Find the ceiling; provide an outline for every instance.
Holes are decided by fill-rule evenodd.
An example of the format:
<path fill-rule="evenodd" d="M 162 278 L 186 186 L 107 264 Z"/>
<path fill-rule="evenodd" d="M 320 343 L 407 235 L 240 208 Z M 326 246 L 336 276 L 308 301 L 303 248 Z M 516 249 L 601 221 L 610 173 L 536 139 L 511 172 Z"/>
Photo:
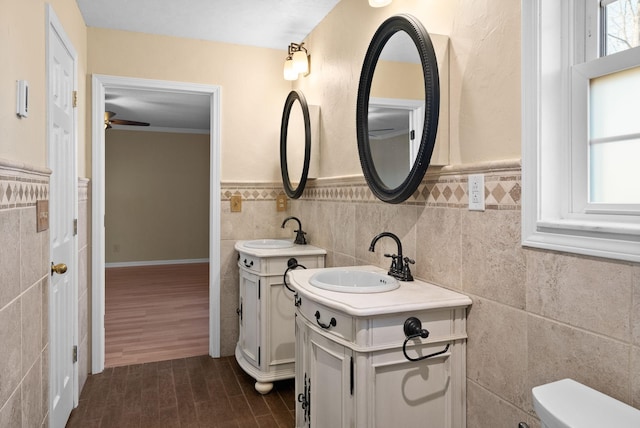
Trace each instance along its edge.
<path fill-rule="evenodd" d="M 284 54 L 289 43 L 302 41 L 333 8 L 339 0 L 113 0 L 76 0 L 87 26 L 213 41 L 235 44 L 255 46 L 282 50 Z M 116 118 L 147 122 L 151 123 L 150 128 L 170 128 L 188 130 L 209 130 L 209 106 L 208 97 L 168 92 L 134 91 L 129 90 L 107 90 L 105 110 L 116 112 Z M 115 125 L 113 129 L 124 128 Z"/>

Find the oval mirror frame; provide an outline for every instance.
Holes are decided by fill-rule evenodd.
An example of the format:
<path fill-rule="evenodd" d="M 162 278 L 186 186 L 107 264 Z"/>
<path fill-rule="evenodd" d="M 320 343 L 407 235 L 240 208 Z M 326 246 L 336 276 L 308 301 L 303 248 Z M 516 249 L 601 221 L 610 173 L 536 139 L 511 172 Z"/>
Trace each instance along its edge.
<path fill-rule="evenodd" d="M 311 129 L 308 105 L 304 96 L 301 91 L 292 90 L 287 97 L 284 106 L 281 124 L 280 139 L 280 160 L 282 180 L 285 192 L 290 198 L 295 199 L 299 198 L 303 193 L 306 183 L 309 170 L 311 151 Z M 305 145 L 304 158 L 302 171 L 300 179 L 296 188 L 293 188 L 289 175 L 289 171 L 287 163 L 287 139 L 289 120 L 292 108 L 297 100 L 301 107 L 304 125 Z"/>
<path fill-rule="evenodd" d="M 414 193 L 420 184 L 429 165 L 435 143 L 439 117 L 440 95 L 438 67 L 434 49 L 430 37 L 421 22 L 411 15 L 401 14 L 391 17 L 382 23 L 372 38 L 365 57 L 359 83 L 356 110 L 357 144 L 362 170 L 369 187 L 376 197 L 387 203 L 401 203 Z M 407 176 L 401 184 L 394 188 L 387 187 L 378 174 L 372 157 L 369 136 L 368 114 L 370 93 L 375 69 L 381 53 L 388 40 L 399 31 L 404 31 L 410 36 L 418 51 L 421 62 L 424 81 L 425 105 L 422 137 L 415 161 Z"/>

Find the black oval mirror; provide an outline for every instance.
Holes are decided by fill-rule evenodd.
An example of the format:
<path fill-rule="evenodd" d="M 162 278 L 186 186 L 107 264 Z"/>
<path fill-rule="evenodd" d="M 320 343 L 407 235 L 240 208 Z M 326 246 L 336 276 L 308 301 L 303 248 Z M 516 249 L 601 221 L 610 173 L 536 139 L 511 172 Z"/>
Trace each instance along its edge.
<path fill-rule="evenodd" d="M 439 77 L 436 56 L 430 37 L 420 22 L 410 15 L 396 15 L 383 22 L 374 35 L 366 53 L 359 84 L 356 111 L 356 124 L 359 156 L 365 178 L 371 190 L 380 200 L 390 203 L 401 203 L 415 192 L 425 174 L 433 152 L 438 124 L 440 100 Z"/>
<path fill-rule="evenodd" d="M 285 192 L 290 198 L 297 199 L 302 195 L 307 179 L 311 153 L 311 129 L 309 111 L 305 97 L 301 92 L 295 90 L 290 92 L 285 102 L 281 124 L 280 141 L 280 160 L 283 185 Z"/>

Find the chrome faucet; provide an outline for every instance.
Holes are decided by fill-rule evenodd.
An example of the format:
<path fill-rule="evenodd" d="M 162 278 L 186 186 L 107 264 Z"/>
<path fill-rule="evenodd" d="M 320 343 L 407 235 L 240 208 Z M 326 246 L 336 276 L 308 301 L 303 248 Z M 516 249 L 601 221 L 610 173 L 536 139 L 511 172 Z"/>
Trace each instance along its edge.
<path fill-rule="evenodd" d="M 389 275 L 402 281 L 413 281 L 413 277 L 408 264 L 415 264 L 415 261 L 407 257 L 403 257 L 402 246 L 400 239 L 395 234 L 388 232 L 382 232 L 372 239 L 369 249 L 370 252 L 374 252 L 377 241 L 383 237 L 390 237 L 396 242 L 397 248 L 397 254 L 384 254 L 385 257 L 389 257 L 392 259 L 391 266 L 388 272 Z"/>
<path fill-rule="evenodd" d="M 290 220 L 295 220 L 298 224 L 298 230 L 294 230 L 295 233 L 296 231 L 296 237 L 294 241 L 294 244 L 305 245 L 307 244 L 305 236 L 307 234 L 302 229 L 300 220 L 296 217 L 292 216 L 285 218 L 281 226 L 283 228 L 285 228 L 285 224 Z"/>

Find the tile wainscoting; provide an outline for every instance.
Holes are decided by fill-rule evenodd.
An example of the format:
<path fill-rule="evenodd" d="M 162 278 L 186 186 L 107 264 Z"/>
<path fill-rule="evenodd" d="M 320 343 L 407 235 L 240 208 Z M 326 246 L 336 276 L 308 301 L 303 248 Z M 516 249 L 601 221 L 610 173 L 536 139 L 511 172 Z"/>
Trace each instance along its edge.
<path fill-rule="evenodd" d="M 50 171 L 0 159 L 0 403 L 0 426 L 14 427 L 25 426 L 33 427 L 46 426 L 48 419 L 49 360 L 48 309 L 49 262 L 49 231 L 36 232 L 36 201 L 48 200 Z"/>
<path fill-rule="evenodd" d="M 48 426 L 49 398 L 49 293 L 50 250 L 49 231 L 36 232 L 36 202 L 49 199 L 49 170 L 16 163 L 0 159 L 0 273 L 0 342 L 2 346 L 0 352 L 0 426 Z M 79 385 L 81 390 L 89 373 L 90 349 L 89 328 L 90 270 L 89 266 L 90 212 L 89 179 L 78 179 L 78 265 Z"/>
<path fill-rule="evenodd" d="M 231 333 L 223 338 L 223 349 L 231 355 L 237 339 L 237 268 L 233 244 L 235 240 L 271 237 L 293 237 L 293 232 L 280 229 L 281 220 L 288 215 L 299 216 L 310 243 L 327 249 L 327 267 L 370 264 L 386 268 L 389 262 L 382 254 L 395 251 L 393 240 L 380 240 L 374 253 L 367 251 L 371 238 L 383 231 L 393 232 L 401 238 L 405 255 L 415 258 L 414 274 L 417 278 L 465 293 L 473 299 L 468 321 L 467 390 L 467 427 L 515 427 L 519 421 L 528 422 L 532 428 L 539 426 L 531 401 L 531 387 L 554 380 L 570 377 L 634 406 L 640 408 L 640 265 L 631 263 L 525 248 L 521 244 L 521 170 L 519 160 L 446 167 L 429 171 L 419 188 L 407 202 L 396 205 L 380 203 L 371 193 L 362 177 L 310 180 L 301 199 L 290 200 L 287 213 L 276 213 L 275 196 L 283 191 L 280 183 L 223 183 L 222 198 L 222 283 L 223 331 L 227 326 Z M 485 174 L 486 211 L 468 211 L 467 176 L 479 173 Z M 232 194 L 242 194 L 243 213 L 230 213 L 228 200 Z"/>

